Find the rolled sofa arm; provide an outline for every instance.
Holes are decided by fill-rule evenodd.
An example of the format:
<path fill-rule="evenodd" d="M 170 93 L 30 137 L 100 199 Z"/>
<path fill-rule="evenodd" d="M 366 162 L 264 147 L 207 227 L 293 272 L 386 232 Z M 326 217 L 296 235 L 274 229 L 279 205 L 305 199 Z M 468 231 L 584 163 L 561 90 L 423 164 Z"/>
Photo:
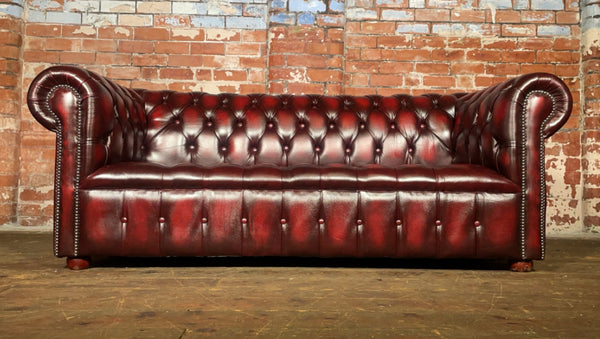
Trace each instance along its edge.
<path fill-rule="evenodd" d="M 95 170 L 109 163 L 134 160 L 142 156 L 140 148 L 143 138 L 145 118 L 143 101 L 136 93 L 92 72 L 70 66 L 54 66 L 43 71 L 33 80 L 29 88 L 27 99 L 29 109 L 36 120 L 48 129 L 56 133 L 55 212 L 54 219 L 55 241 L 54 246 L 56 255 L 77 255 L 76 243 L 78 222 L 74 216 L 79 215 L 79 189 L 80 181 Z"/>
<path fill-rule="evenodd" d="M 457 100 L 455 123 L 453 134 L 455 153 L 454 162 L 483 165 L 496 171 L 510 179 L 521 187 L 520 223 L 521 227 L 521 251 L 523 259 L 543 259 L 544 252 L 546 196 L 545 179 L 544 140 L 556 132 L 569 118 L 572 108 L 572 96 L 565 83 L 554 75 L 543 73 L 533 73 L 524 75 L 480 91 L 462 96 Z"/>

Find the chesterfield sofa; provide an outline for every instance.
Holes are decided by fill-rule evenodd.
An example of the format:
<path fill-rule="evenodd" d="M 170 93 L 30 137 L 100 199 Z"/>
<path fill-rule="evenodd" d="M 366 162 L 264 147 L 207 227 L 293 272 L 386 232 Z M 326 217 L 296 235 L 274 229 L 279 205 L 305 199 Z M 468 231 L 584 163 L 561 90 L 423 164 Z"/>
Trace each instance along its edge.
<path fill-rule="evenodd" d="M 503 260 L 515 271 L 532 270 L 532 260 L 544 259 L 546 194 L 545 185 L 544 141 L 566 123 L 572 108 L 572 96 L 563 82 L 553 75 L 540 73 L 524 75 L 477 92 L 447 95 L 393 96 L 252 95 L 189 93 L 124 88 L 113 81 L 77 67 L 55 66 L 42 71 L 33 81 L 28 92 L 28 107 L 37 121 L 56 135 L 54 255 L 67 258 L 67 266 L 73 269 L 87 268 L 92 256 L 284 256 L 317 257 L 472 258 Z"/>

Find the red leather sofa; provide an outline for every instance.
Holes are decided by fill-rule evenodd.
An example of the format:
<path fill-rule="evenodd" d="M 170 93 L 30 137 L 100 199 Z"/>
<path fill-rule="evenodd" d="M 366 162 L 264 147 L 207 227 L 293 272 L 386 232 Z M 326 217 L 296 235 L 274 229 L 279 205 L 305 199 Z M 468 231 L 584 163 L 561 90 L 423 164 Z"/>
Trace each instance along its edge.
<path fill-rule="evenodd" d="M 87 268 L 90 256 L 276 256 L 430 258 L 482 258 L 507 260 L 515 270 L 531 270 L 531 261 L 544 258 L 546 192 L 545 187 L 544 140 L 565 124 L 572 108 L 572 97 L 563 82 L 551 74 L 528 74 L 476 92 L 450 95 L 392 96 L 251 95 L 191 93 L 129 89 L 87 70 L 59 65 L 41 72 L 30 85 L 27 103 L 35 119 L 57 135 L 55 188 L 54 255 L 67 258 L 69 268 Z"/>

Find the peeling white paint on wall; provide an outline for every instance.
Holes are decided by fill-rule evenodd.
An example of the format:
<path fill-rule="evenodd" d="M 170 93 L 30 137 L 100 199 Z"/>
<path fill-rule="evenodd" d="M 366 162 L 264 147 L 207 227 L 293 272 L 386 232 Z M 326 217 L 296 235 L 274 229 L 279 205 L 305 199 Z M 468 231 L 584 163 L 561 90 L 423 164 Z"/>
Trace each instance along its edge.
<path fill-rule="evenodd" d="M 73 31 L 74 34 L 95 35 L 96 34 L 96 30 L 94 27 L 88 26 L 82 26 Z"/>
<path fill-rule="evenodd" d="M 600 49 L 600 28 L 591 28 L 582 33 L 582 42 L 581 40 L 582 48 L 582 55 L 591 55 L 594 53 L 594 49 Z"/>
<path fill-rule="evenodd" d="M 492 23 L 496 24 L 496 16 L 497 8 L 493 3 L 487 2 L 488 3 L 484 3 L 479 7 L 482 9 L 490 9 L 492 18 Z"/>
<path fill-rule="evenodd" d="M 292 72 L 290 72 L 291 80 L 295 82 L 307 82 L 311 80 L 308 78 L 306 69 L 305 69 L 301 72 L 300 70 L 296 70 Z"/>
<path fill-rule="evenodd" d="M 207 9 L 209 14 L 228 15 L 239 15 L 239 10 L 235 7 L 228 1 L 216 0 L 210 0 L 207 5 Z"/>
<path fill-rule="evenodd" d="M 172 31 L 173 37 L 179 37 L 192 39 L 196 39 L 200 34 L 200 30 L 196 29 L 179 29 L 173 28 Z"/>
<path fill-rule="evenodd" d="M 120 34 L 124 34 L 125 36 L 130 37 L 131 33 L 129 30 L 121 27 L 117 27 L 116 29 L 115 27 L 115 33 Z"/>
<path fill-rule="evenodd" d="M 206 36 L 207 40 L 215 40 L 224 41 L 229 39 L 235 36 L 238 32 L 234 30 L 228 29 L 207 29 L 206 32 Z"/>

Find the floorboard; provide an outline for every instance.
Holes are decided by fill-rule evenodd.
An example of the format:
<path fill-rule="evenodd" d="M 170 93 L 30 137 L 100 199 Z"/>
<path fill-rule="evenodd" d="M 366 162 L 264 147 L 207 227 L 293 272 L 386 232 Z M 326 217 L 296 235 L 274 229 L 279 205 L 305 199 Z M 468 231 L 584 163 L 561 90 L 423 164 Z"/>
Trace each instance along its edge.
<path fill-rule="evenodd" d="M 498 338 L 539 337 L 600 338 L 600 287 L 600 239 L 549 239 L 547 260 L 535 263 L 533 273 L 516 273 L 507 271 L 504 263 L 495 262 L 406 260 L 328 260 L 288 258 L 266 258 L 244 259 L 226 258 L 140 259 L 106 258 L 94 261 L 92 269 L 72 272 L 65 267 L 65 259 L 52 257 L 52 237 L 51 233 L 0 232 L 0 338 L 147 338 L 250 337 L 279 338 L 419 338 L 423 337 L 446 338 L 485 337 Z"/>

